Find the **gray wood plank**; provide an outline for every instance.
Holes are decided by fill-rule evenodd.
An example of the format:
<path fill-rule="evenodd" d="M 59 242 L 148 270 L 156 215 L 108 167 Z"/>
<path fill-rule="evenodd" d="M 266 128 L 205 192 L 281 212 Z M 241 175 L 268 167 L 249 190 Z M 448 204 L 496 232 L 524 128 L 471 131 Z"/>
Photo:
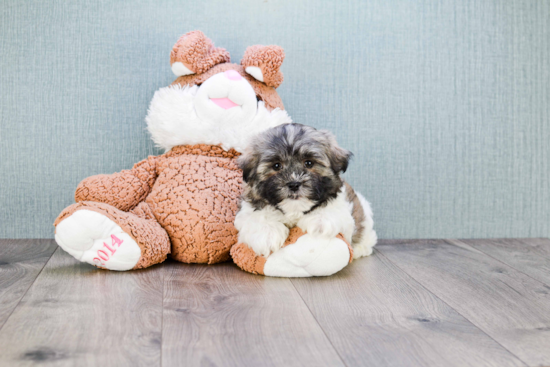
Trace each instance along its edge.
<path fill-rule="evenodd" d="M 171 264 L 166 265 L 162 345 L 162 366 L 343 366 L 342 362 L 319 326 L 288 279 L 262 277 L 243 272 L 232 263 L 218 264 L 214 266 L 197 265 Z"/>
<path fill-rule="evenodd" d="M 157 266 L 146 270 L 126 272 L 103 271 L 79 262 L 58 248 L 36 280 L 0 331 L 0 366 L 29 366 L 41 363 L 58 366 L 151 366 L 160 365 L 162 314 L 162 267 Z"/>
<path fill-rule="evenodd" d="M 460 241 L 449 242 L 432 240 L 417 240 L 397 241 L 381 241 L 378 250 L 425 287 L 436 295 L 530 366 L 550 365 L 550 287 L 530 277 Z"/>
<path fill-rule="evenodd" d="M 332 277 L 324 278 L 292 279 L 292 281 L 346 364 L 350 366 L 494 366 L 519 366 L 524 364 L 492 339 L 386 259 L 377 250 L 371 257 L 358 260 Z"/>
<path fill-rule="evenodd" d="M 55 250 L 58 246 L 51 240 L 42 240 L 38 239 L 28 240 L 12 240 L 2 239 L 0 242 L 0 330 L 14 309 L 31 285 Z"/>
<path fill-rule="evenodd" d="M 520 271 L 550 286 L 550 240 L 543 238 L 534 238 L 530 239 L 501 239 L 459 240 L 503 262 Z"/>

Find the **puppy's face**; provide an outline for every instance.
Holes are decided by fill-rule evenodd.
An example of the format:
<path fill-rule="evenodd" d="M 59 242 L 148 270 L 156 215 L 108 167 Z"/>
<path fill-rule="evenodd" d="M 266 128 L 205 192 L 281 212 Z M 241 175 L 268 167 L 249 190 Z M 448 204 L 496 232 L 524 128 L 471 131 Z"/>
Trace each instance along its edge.
<path fill-rule="evenodd" d="M 255 137 L 246 151 L 239 159 L 238 163 L 243 172 L 244 181 L 248 184 L 245 190 L 245 199 L 249 201 L 259 209 L 268 204 L 276 206 L 286 200 L 304 200 L 311 203 L 311 207 L 319 205 L 336 196 L 343 183 L 339 175 L 346 170 L 351 153 L 339 147 L 333 135 L 327 131 L 318 130 L 308 126 L 293 123 L 278 126 L 265 131 Z"/>

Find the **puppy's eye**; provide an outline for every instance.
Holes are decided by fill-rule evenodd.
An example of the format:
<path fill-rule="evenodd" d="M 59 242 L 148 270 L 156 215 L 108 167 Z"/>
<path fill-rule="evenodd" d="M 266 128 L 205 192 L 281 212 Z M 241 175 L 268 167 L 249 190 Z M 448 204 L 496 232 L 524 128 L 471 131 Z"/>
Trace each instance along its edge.
<path fill-rule="evenodd" d="M 272 169 L 276 171 L 279 171 L 282 167 L 283 166 L 279 163 L 275 163 L 274 165 L 273 163 Z"/>
<path fill-rule="evenodd" d="M 313 167 L 314 163 L 311 160 L 307 160 L 304 162 L 304 166 L 309 169 Z"/>

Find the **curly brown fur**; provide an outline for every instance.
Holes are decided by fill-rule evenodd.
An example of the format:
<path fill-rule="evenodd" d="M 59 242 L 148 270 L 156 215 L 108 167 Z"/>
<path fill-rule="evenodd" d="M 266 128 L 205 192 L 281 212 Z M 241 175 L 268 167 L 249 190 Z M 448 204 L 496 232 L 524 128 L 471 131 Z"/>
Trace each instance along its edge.
<path fill-rule="evenodd" d="M 225 49 L 214 46 L 213 42 L 205 36 L 203 32 L 197 30 L 185 34 L 178 39 L 171 52 L 170 59 L 171 64 L 178 61 L 189 67 L 189 69 L 196 73 L 203 73 L 215 65 L 222 63 L 230 62 L 230 55 Z"/>
<path fill-rule="evenodd" d="M 281 46 L 272 45 L 268 46 L 258 45 L 247 47 L 241 63 L 244 67 L 253 66 L 258 67 L 261 69 L 265 84 L 276 89 L 283 81 L 283 73 L 279 70 L 285 57 L 284 51 Z"/>

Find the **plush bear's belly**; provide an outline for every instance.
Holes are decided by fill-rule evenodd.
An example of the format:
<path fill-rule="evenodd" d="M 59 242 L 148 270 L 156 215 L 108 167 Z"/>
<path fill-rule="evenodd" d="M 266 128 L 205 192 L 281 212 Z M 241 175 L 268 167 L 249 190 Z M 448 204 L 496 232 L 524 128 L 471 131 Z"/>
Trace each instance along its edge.
<path fill-rule="evenodd" d="M 241 191 L 242 172 L 237 166 L 234 158 L 214 157 L 202 155 L 185 154 L 166 158 L 157 169 L 159 175 L 151 192 L 146 200 L 158 221 L 168 233 L 172 244 L 172 258 L 185 263 L 216 263 L 228 260 L 231 246 L 237 242 L 237 231 L 233 224 L 238 207 L 238 201 Z"/>

